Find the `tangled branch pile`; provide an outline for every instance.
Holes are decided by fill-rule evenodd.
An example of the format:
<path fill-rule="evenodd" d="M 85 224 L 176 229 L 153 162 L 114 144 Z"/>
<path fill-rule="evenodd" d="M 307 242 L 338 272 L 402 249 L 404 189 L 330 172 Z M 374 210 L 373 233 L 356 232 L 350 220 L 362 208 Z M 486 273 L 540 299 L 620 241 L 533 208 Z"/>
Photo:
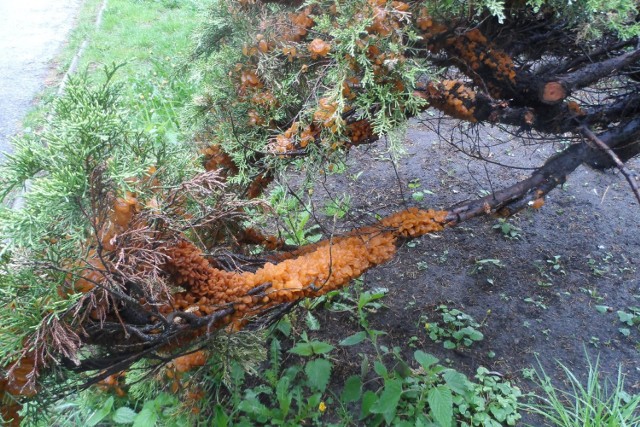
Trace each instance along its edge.
<path fill-rule="evenodd" d="M 174 376 L 201 364 L 206 353 L 183 353 L 222 328 L 241 329 L 250 319 L 276 312 L 291 303 L 347 285 L 351 279 L 394 256 L 398 240 L 420 236 L 477 215 L 500 211 L 508 215 L 529 205 L 541 206 L 543 197 L 583 163 L 600 169 L 619 166 L 640 152 L 640 56 L 638 10 L 633 2 L 564 1 L 450 2 L 361 0 L 259 1 L 214 1 L 193 59 L 206 89 L 196 101 L 202 128 L 195 139 L 203 156 L 204 173 L 189 145 L 152 140 L 131 128 L 110 81 L 115 69 L 108 70 L 105 84 L 92 90 L 79 80 L 71 83 L 41 137 L 21 140 L 0 173 L 4 201 L 29 178 L 34 182 L 21 212 L 5 208 L 0 213 L 0 229 L 4 237 L 0 337 L 0 394 L 4 416 L 14 416 L 22 398 L 44 393 L 43 385 L 56 374 L 90 373 L 73 378 L 86 386 L 97 382 L 118 392 L 121 373 L 142 357 L 171 363 Z M 231 268 L 213 255 L 221 250 L 246 254 L 247 242 L 272 250 L 282 247 L 281 239 L 246 226 L 246 212 L 267 210 L 258 198 L 277 174 L 292 165 L 303 166 L 311 176 L 341 158 L 356 145 L 369 144 L 401 128 L 407 119 L 430 107 L 468 123 L 505 126 L 524 138 L 569 138 L 570 146 L 538 168 L 528 179 L 486 197 L 441 211 L 410 209 L 339 236 L 287 253 L 275 253 L 254 271 Z"/>

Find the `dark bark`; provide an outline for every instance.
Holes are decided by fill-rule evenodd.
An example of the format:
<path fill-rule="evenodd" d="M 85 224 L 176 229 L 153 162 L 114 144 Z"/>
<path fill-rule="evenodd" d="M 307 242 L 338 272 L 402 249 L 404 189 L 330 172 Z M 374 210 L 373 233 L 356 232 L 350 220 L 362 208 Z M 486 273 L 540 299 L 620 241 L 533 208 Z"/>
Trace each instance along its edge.
<path fill-rule="evenodd" d="M 479 199 L 450 208 L 449 224 L 454 225 L 474 217 L 499 211 L 505 215 L 510 215 L 529 206 L 529 203 L 541 198 L 554 188 L 566 181 L 567 176 L 573 172 L 582 163 L 598 169 L 610 168 L 616 166 L 614 159 L 601 149 L 585 142 L 573 145 L 548 160 L 528 178 L 511 186 Z M 623 162 L 640 153 L 640 117 L 611 130 L 601 133 L 597 138 L 611 148 L 619 159 Z"/>
<path fill-rule="evenodd" d="M 569 74 L 548 77 L 539 83 L 538 92 L 539 101 L 549 104 L 554 104 L 562 101 L 574 91 L 590 85 L 640 60 L 640 49 L 635 49 L 624 54 L 599 62 L 587 65 Z"/>

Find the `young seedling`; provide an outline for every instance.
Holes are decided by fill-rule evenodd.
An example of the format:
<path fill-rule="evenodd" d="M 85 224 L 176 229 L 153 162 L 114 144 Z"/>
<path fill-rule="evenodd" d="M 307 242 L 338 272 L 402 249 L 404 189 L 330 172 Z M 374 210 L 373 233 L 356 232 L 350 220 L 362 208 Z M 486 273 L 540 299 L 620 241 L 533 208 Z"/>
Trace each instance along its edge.
<path fill-rule="evenodd" d="M 464 347 L 469 347 L 474 343 L 482 340 L 484 336 L 478 329 L 482 327 L 474 318 L 457 309 L 450 308 L 445 305 L 441 305 L 435 310 L 441 315 L 441 320 L 434 322 L 425 322 L 424 326 L 426 331 L 431 339 L 436 342 L 443 342 L 443 346 L 448 349 L 454 349 Z"/>

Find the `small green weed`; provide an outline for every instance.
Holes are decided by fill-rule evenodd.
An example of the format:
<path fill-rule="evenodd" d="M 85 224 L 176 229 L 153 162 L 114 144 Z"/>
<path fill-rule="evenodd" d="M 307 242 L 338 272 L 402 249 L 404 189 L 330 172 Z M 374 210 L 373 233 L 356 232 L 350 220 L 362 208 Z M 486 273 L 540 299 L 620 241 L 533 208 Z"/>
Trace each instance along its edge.
<path fill-rule="evenodd" d="M 188 427 L 193 421 L 187 416 L 177 416 L 184 409 L 176 396 L 168 393 L 160 393 L 153 399 L 145 400 L 141 407 L 137 408 L 129 406 L 132 402 L 127 402 L 122 399 L 111 396 L 105 399 L 105 393 L 101 390 L 95 390 L 83 393 L 83 398 L 59 403 L 52 408 L 52 413 L 60 415 L 59 421 L 63 423 L 54 425 L 83 425 L 87 426 L 106 425 L 127 425 L 140 426 L 161 425 L 169 427 Z"/>
<path fill-rule="evenodd" d="M 518 227 L 513 224 L 506 219 L 500 218 L 497 223 L 493 227 L 493 229 L 499 230 L 504 238 L 510 240 L 522 240 L 522 230 Z"/>
<path fill-rule="evenodd" d="M 617 311 L 617 314 L 620 321 L 627 326 L 631 326 L 632 327 L 637 326 L 640 330 L 640 307 L 628 307 L 628 311 L 622 310 Z M 619 328 L 620 333 L 627 337 L 630 336 L 631 332 L 630 328 L 626 327 Z"/>
<path fill-rule="evenodd" d="M 270 203 L 273 207 L 276 213 L 282 220 L 282 232 L 284 236 L 286 244 L 297 246 L 305 244 L 318 242 L 322 237 L 319 225 L 315 224 L 309 225 L 312 210 L 310 204 L 303 205 L 299 197 L 289 195 L 288 189 L 283 186 L 277 186 L 272 191 L 270 195 Z"/>
<path fill-rule="evenodd" d="M 437 307 L 436 312 L 440 314 L 442 320 L 434 322 L 425 322 L 425 329 L 431 339 L 436 342 L 443 342 L 443 346 L 448 349 L 453 349 L 463 347 L 469 347 L 475 342 L 483 340 L 484 336 L 478 329 L 482 327 L 474 318 L 457 309 L 447 307 L 446 305 L 441 305 Z"/>
<path fill-rule="evenodd" d="M 367 425 L 420 426 L 438 425 L 445 426 L 492 426 L 515 425 L 521 416 L 517 413 L 517 402 L 521 394 L 520 390 L 507 382 L 495 377 L 484 368 L 478 368 L 475 378 L 478 382 L 473 382 L 460 372 L 441 366 L 437 358 L 418 349 L 413 356 L 420 366 L 416 369 L 409 369 L 404 361 L 399 358 L 393 370 L 389 370 L 385 365 L 378 361 L 374 362 L 374 372 L 379 375 L 382 386 L 377 390 L 368 390 L 363 392 L 363 386 L 359 377 L 351 377 L 347 382 L 343 396 L 356 397 L 361 400 L 360 421 Z"/>
<path fill-rule="evenodd" d="M 524 302 L 531 304 L 538 308 L 545 310 L 548 308 L 544 302 L 544 298 L 542 297 L 530 298 L 532 297 L 526 297 L 525 299 L 524 297 Z"/>
<path fill-rule="evenodd" d="M 470 275 L 477 275 L 483 273 L 489 275 L 493 273 L 496 269 L 500 269 L 505 267 L 500 259 L 483 259 L 475 261 L 474 265 L 469 272 Z M 486 282 L 492 285 L 496 284 L 494 278 L 490 276 L 486 278 Z"/>
<path fill-rule="evenodd" d="M 347 194 L 339 198 L 330 200 L 325 206 L 324 212 L 327 216 L 332 217 L 339 219 L 344 218 L 350 210 L 351 202 L 351 196 Z"/>
<path fill-rule="evenodd" d="M 546 262 L 551 268 L 553 272 L 559 274 L 566 275 L 566 272 L 563 267 L 561 261 L 560 262 L 561 257 L 560 255 L 556 255 L 551 258 L 546 260 Z"/>

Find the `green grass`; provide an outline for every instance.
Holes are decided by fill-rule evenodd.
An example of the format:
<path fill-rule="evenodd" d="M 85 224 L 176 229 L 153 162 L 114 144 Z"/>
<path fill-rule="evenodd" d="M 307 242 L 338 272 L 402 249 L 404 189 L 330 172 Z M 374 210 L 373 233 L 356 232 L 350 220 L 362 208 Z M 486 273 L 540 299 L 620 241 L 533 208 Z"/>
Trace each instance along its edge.
<path fill-rule="evenodd" d="M 534 403 L 522 405 L 523 409 L 539 416 L 552 426 L 565 427 L 630 427 L 640 425 L 640 394 L 631 394 L 625 391 L 624 380 L 620 367 L 614 382 L 611 378 L 604 378 L 599 366 L 599 358 L 594 363 L 587 357 L 588 370 L 586 384 L 582 381 L 567 367 L 559 362 L 566 380 L 564 386 L 559 386 L 542 368 L 534 374 L 534 382 L 542 390 L 542 394 L 533 394 Z"/>
<path fill-rule="evenodd" d="M 195 89 L 184 67 L 192 42 L 191 36 L 199 20 L 199 2 L 191 1 L 111 0 L 104 14 L 102 25 L 98 32 L 92 36 L 91 41 L 80 62 L 79 69 L 95 70 L 112 63 L 127 63 L 116 75 L 116 80 L 125 86 L 125 99 L 138 113 L 136 118 L 142 125 L 143 130 L 153 133 L 167 133 L 172 139 L 180 128 L 182 107 L 191 99 Z"/>
<path fill-rule="evenodd" d="M 186 0 L 163 1 L 143 0 L 110 0 L 104 14 L 101 26 L 96 30 L 94 23 L 103 0 L 87 0 L 79 12 L 76 28 L 70 34 L 68 43 L 55 61 L 59 78 L 64 74 L 83 41 L 87 39 L 89 43 L 79 62 L 78 73 L 86 70 L 99 78 L 103 75 L 102 68 L 106 65 L 126 63 L 115 76 L 115 81 L 124 85 L 125 101 L 139 113 L 133 119 L 139 123 L 142 130 L 175 138 L 181 123 L 180 110 L 191 98 L 195 90 L 184 67 L 192 42 L 191 35 L 199 21 L 200 5 L 206 5 L 206 1 Z M 39 129 L 38 123 L 48 113 L 48 106 L 56 95 L 57 86 L 48 88 L 40 95 L 40 104 L 25 118 L 25 128 Z"/>

